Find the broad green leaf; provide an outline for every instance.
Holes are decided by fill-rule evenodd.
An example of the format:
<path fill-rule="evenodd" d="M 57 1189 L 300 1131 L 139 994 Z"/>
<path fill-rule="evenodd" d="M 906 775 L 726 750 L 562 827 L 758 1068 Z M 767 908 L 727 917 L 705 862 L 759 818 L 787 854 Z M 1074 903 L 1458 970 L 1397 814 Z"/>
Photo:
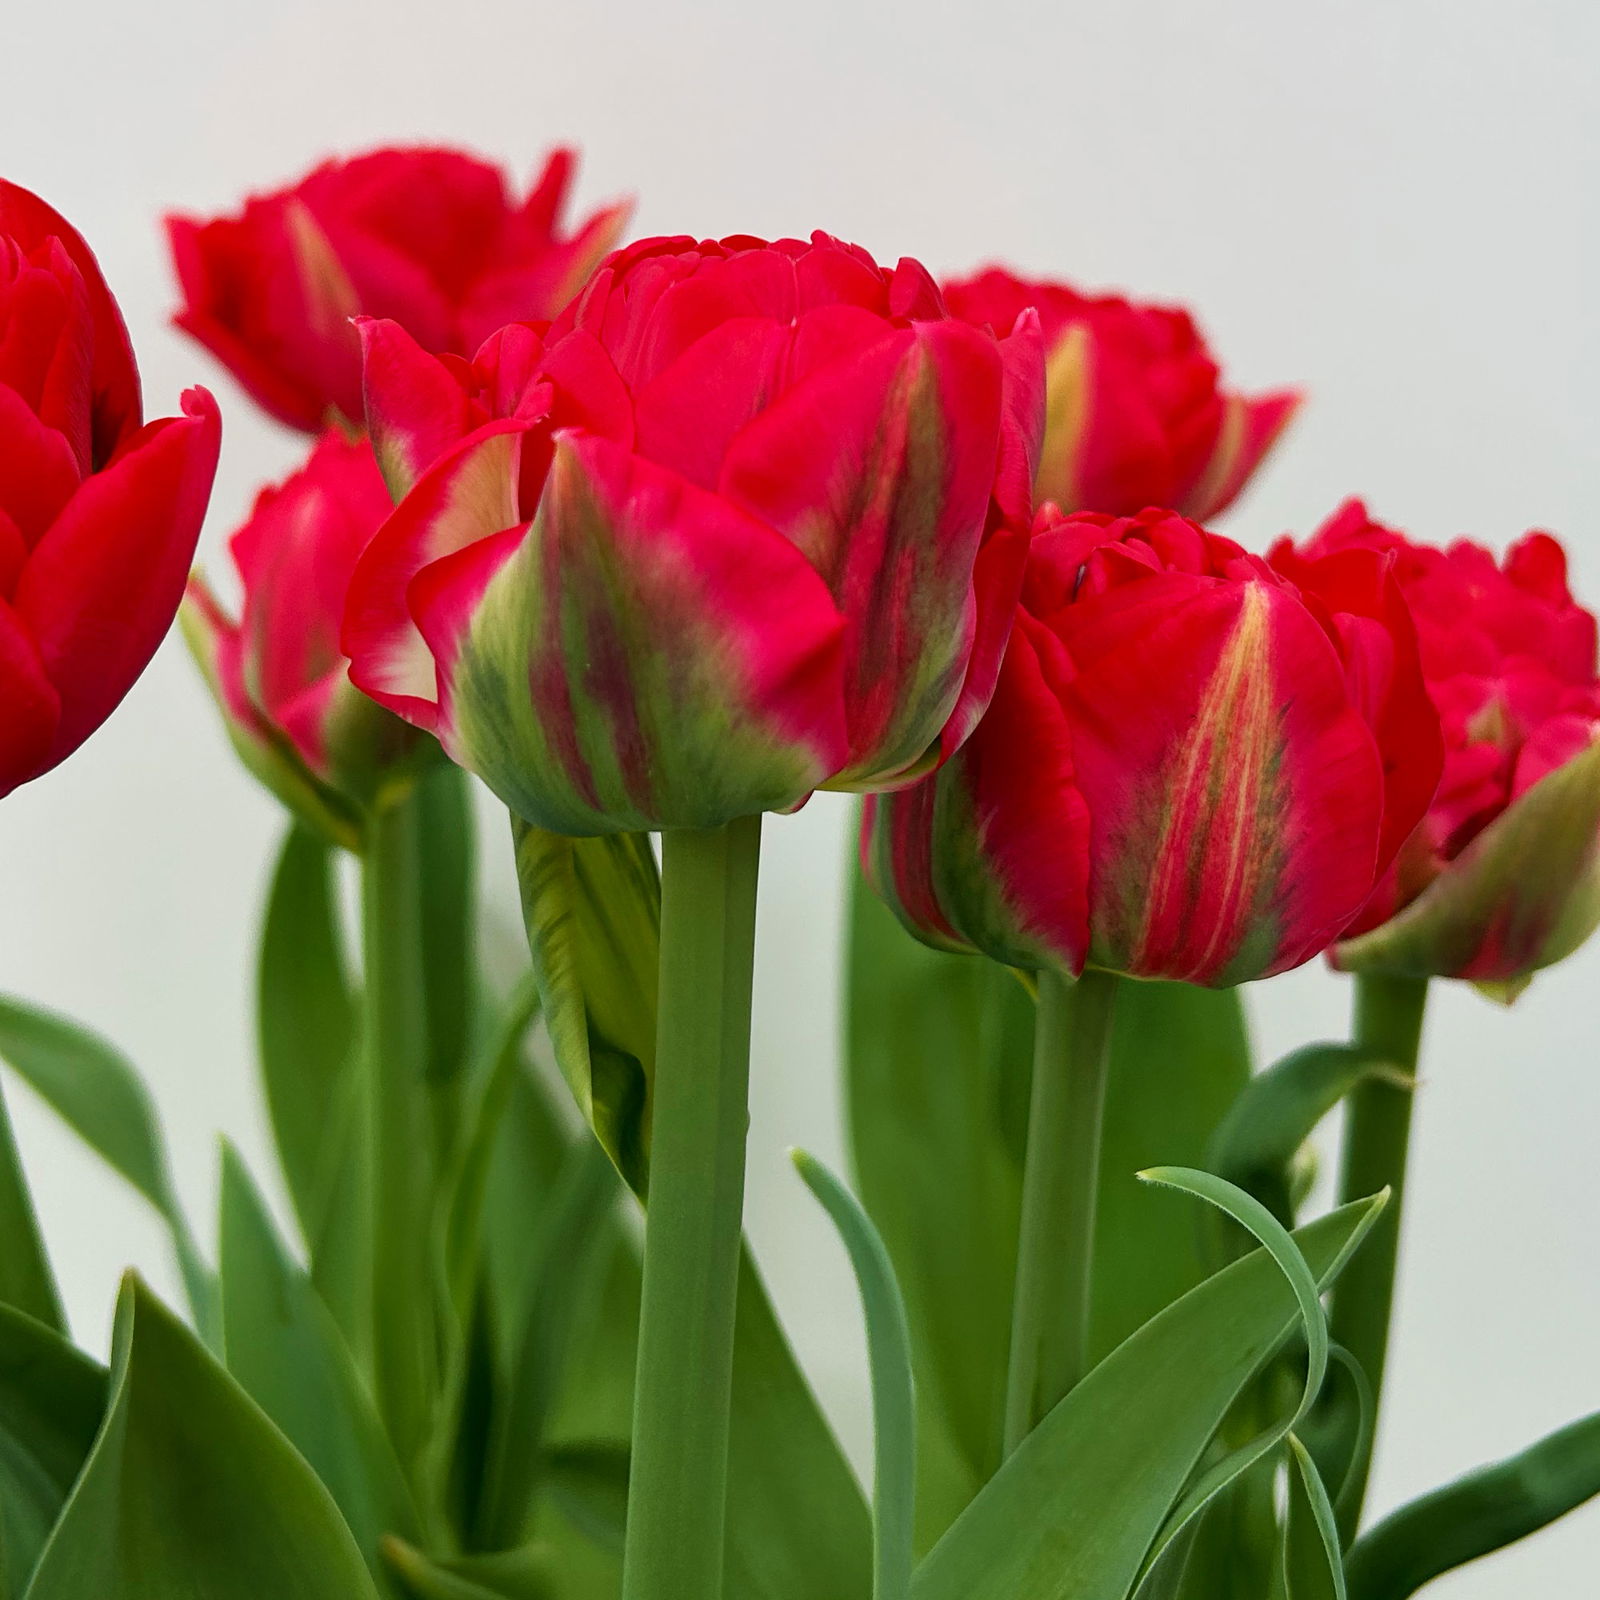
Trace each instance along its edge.
<path fill-rule="evenodd" d="M 213 1338 L 216 1326 L 216 1285 L 203 1260 L 175 1192 L 155 1110 L 146 1088 L 127 1059 L 109 1042 L 63 1017 L 10 998 L 0 997 L 0 1055 L 102 1159 L 152 1203 L 167 1223 L 196 1321 L 204 1337 Z"/>
<path fill-rule="evenodd" d="M 4 1095 L 0 1089 L 0 1306 L 13 1307 L 60 1333 L 67 1332 L 64 1313 L 17 1147 Z"/>
<path fill-rule="evenodd" d="M 51 1329 L 10 1307 L 0 1307 L 0 1597 L 19 1600 L 98 1432 L 106 1403 L 107 1373 Z"/>
<path fill-rule="evenodd" d="M 887 1245 L 908 1307 L 919 1401 L 921 1541 L 930 1544 L 999 1466 L 1032 1051 L 1033 1002 L 1010 971 L 977 957 L 938 953 L 911 938 L 867 886 L 858 869 L 852 875 L 847 981 L 846 1098 L 854 1175 L 863 1203 Z"/>
<path fill-rule="evenodd" d="M 1287 1512 L 1284 1533 L 1284 1582 L 1287 1600 L 1347 1600 L 1340 1541 L 1332 1504 L 1313 1458 L 1293 1432 L 1288 1437 L 1289 1453 Z"/>
<path fill-rule="evenodd" d="M 857 1188 L 891 1253 L 911 1321 L 919 1410 L 919 1540 L 929 1545 L 999 1466 L 1032 1047 L 1033 1005 L 1015 975 L 982 958 L 938 953 L 911 939 L 853 868 L 847 986 L 846 1099 Z M 1238 994 L 1143 982 L 1121 987 L 1113 1029 L 1097 1211 L 1092 1349 L 1097 1359 L 1207 1275 L 1201 1229 L 1180 1219 L 1135 1180 L 1135 1172 L 1155 1162 L 1201 1163 L 1213 1129 L 1249 1076 L 1249 1052 Z"/>
<path fill-rule="evenodd" d="M 1351 1600 L 1404 1600 L 1439 1576 L 1533 1534 L 1600 1493 L 1600 1417 L 1598 1413 L 1554 1433 L 1518 1455 L 1476 1471 L 1397 1510 L 1361 1537 L 1348 1554 L 1346 1565 Z"/>
<path fill-rule="evenodd" d="M 607 1154 L 587 1137 L 570 1148 L 540 1231 L 533 1291 L 504 1394 L 493 1418 L 478 1530 L 478 1545 L 487 1549 L 509 1548 L 528 1535 L 553 1415 L 566 1378 L 571 1353 L 591 1284 L 608 1264 L 609 1221 L 617 1206 L 619 1184 Z"/>
<path fill-rule="evenodd" d="M 874 1534 L 875 1563 L 874 1600 L 907 1600 L 912 1575 L 916 1482 L 916 1454 L 913 1377 L 906 1312 L 883 1241 L 853 1196 L 824 1166 L 799 1150 L 791 1154 L 800 1175 L 828 1213 L 846 1246 L 859 1287 L 867 1330 L 875 1431 Z"/>
<path fill-rule="evenodd" d="M 304 1237 L 314 1247 L 349 1209 L 333 1206 L 344 1151 L 340 1135 L 348 1119 L 348 1104 L 355 1067 L 357 1016 L 336 909 L 333 848 L 301 824 L 293 824 L 286 835 L 273 876 L 258 958 L 258 1045 L 263 1088 L 279 1159 Z"/>
<path fill-rule="evenodd" d="M 419 779 L 417 791 L 419 872 L 427 1044 L 426 1074 L 433 1092 L 436 1132 L 442 1152 L 454 1143 L 462 1076 L 470 1059 L 473 1041 L 477 969 L 476 953 L 475 834 L 468 776 L 452 763 L 442 763 Z"/>
<path fill-rule="evenodd" d="M 387 1541 L 384 1558 L 412 1600 L 553 1600 L 557 1593 L 550 1555 L 538 1547 L 494 1555 L 435 1561 L 402 1540 Z"/>
<path fill-rule="evenodd" d="M 582 839 L 560 836 L 517 822 L 514 827 L 518 871 L 528 936 L 556 1058 L 580 1109 L 632 1188 L 642 1193 L 648 1165 L 651 1078 L 654 1067 L 660 885 L 648 835 L 621 834 Z"/>
<path fill-rule="evenodd" d="M 623 1550 L 631 1452 L 626 1442 L 597 1441 L 559 1446 L 550 1452 L 545 1463 L 545 1482 L 550 1499 L 574 1528 L 598 1545 L 620 1556 Z"/>
<path fill-rule="evenodd" d="M 376 1600 L 377 1592 L 360 1553 L 327 1490 L 277 1429 L 180 1323 L 135 1279 L 128 1280 L 118 1306 L 110 1402 L 97 1440 L 39 1563 L 26 1600 L 176 1600 L 180 1597 L 258 1600 Z"/>
<path fill-rule="evenodd" d="M 917 1570 L 913 1600 L 1126 1600 L 1207 1445 L 1235 1401 L 1301 1323 L 1302 1313 L 1277 1261 L 1260 1250 L 1218 1273 L 1152 1319 L 1091 1372 L 1024 1441 Z M 1293 1236 L 1319 1287 L 1331 1283 L 1372 1223 L 1379 1201 L 1347 1205 Z"/>
<path fill-rule="evenodd" d="M 1320 1042 L 1295 1050 L 1249 1081 L 1217 1129 L 1206 1162 L 1207 1168 L 1259 1198 L 1285 1226 L 1293 1223 L 1292 1171 L 1297 1154 L 1319 1124 L 1358 1084 L 1375 1079 L 1409 1090 L 1414 1081 L 1398 1068 L 1356 1045 Z"/>
<path fill-rule="evenodd" d="M 1205 1279 L 1212 1265 L 1204 1248 L 1204 1233 L 1135 1177 L 1151 1165 L 1206 1166 L 1206 1149 L 1220 1121 L 1250 1078 L 1250 1049 L 1239 989 L 1220 991 L 1173 983 L 1123 983 L 1117 997 L 1101 1151 L 1101 1175 L 1096 1216 L 1092 1356 L 1102 1358 L 1165 1307 Z"/>
<path fill-rule="evenodd" d="M 244 1166 L 231 1146 L 223 1147 L 220 1245 L 224 1356 L 229 1372 L 288 1438 L 331 1493 L 374 1574 L 380 1572 L 379 1545 L 384 1534 L 415 1538 L 418 1519 L 396 1459 L 337 1327 L 303 1271 L 289 1257 Z"/>

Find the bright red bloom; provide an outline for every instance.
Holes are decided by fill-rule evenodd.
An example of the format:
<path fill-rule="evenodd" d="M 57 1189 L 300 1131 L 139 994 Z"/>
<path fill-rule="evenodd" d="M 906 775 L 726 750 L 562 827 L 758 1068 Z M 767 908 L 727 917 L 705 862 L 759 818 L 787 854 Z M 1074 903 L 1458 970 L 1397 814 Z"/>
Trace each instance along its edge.
<path fill-rule="evenodd" d="M 1090 297 L 1062 283 L 1024 280 L 995 268 L 968 279 L 946 282 L 943 290 L 952 312 L 975 324 L 1008 329 L 1025 306 L 1038 309 L 1046 348 L 1047 422 L 1036 485 L 1036 500 L 1072 510 L 1131 516 L 1145 506 L 1168 506 L 1202 522 L 1217 515 L 1236 498 L 1298 409 L 1300 395 L 1290 389 L 1250 398 L 1222 388 L 1220 371 L 1187 310 L 1136 304 L 1117 296 Z"/>
<path fill-rule="evenodd" d="M 173 216 L 166 224 L 186 303 L 174 320 L 222 361 L 258 403 L 288 425 L 316 433 L 336 414 L 355 423 L 361 419 L 361 354 L 350 319 L 361 314 L 397 319 L 428 350 L 468 354 L 507 320 L 553 317 L 617 240 L 630 208 L 624 204 L 599 211 L 569 233 L 560 221 L 575 160 L 570 150 L 556 150 L 527 199 L 513 200 L 504 171 L 454 150 L 383 149 L 351 160 L 326 163 L 289 188 L 249 199 L 240 215 L 204 222 Z"/>
<path fill-rule="evenodd" d="M 369 444 L 332 428 L 320 439 L 301 468 L 281 484 L 264 489 L 229 544 L 243 592 L 242 615 L 234 622 L 198 573 L 192 580 L 184 611 L 185 630 L 213 688 L 236 747 L 254 772 L 289 805 L 339 842 L 359 846 L 362 812 L 384 781 L 411 758 L 423 736 L 355 689 L 338 638 L 351 577 L 360 555 L 394 507 Z"/>
<path fill-rule="evenodd" d="M 1061 519 L 1048 507 L 1036 532 L 1017 621 L 991 706 L 971 738 L 942 770 L 913 788 L 869 802 L 862 847 L 869 876 L 909 928 L 930 943 L 983 952 L 1016 965 L 1079 972 L 1087 965 L 1130 975 L 1222 986 L 1287 970 L 1323 950 L 1365 900 L 1426 808 L 1439 773 L 1439 727 L 1422 682 L 1411 623 L 1384 560 L 1371 552 L 1347 552 L 1305 565 L 1293 583 L 1231 542 L 1175 514 L 1151 509 L 1125 520 L 1087 513 Z"/>
<path fill-rule="evenodd" d="M 359 686 L 440 736 L 447 750 L 532 823 L 573 834 L 715 824 L 741 814 L 798 804 L 817 786 L 870 789 L 909 781 L 961 742 L 988 700 L 1013 611 L 1028 534 L 1029 490 L 1043 413 L 1037 320 L 1029 313 L 1004 340 L 949 317 L 930 275 L 912 260 L 883 270 L 862 250 L 819 234 L 809 241 L 653 239 L 616 254 L 548 332 L 509 327 L 473 363 L 426 361 L 396 327 L 368 326 L 369 427 L 393 488 L 410 491 L 357 570 L 344 638 Z"/>
<path fill-rule="evenodd" d="M 123 320 L 89 248 L 70 225 L 30 192 L 0 180 L 0 797 L 53 767 L 74 751 L 113 710 L 145 668 L 171 622 L 199 534 L 218 458 L 221 422 L 210 394 L 194 388 L 183 397 L 183 415 L 142 426 L 139 378 Z"/>
<path fill-rule="evenodd" d="M 1334 551 L 1377 550 L 1389 558 L 1416 621 L 1424 673 L 1443 725 L 1445 756 L 1442 782 L 1426 817 L 1335 953 L 1339 966 L 1460 977 L 1516 988 L 1535 970 L 1569 954 L 1600 921 L 1600 701 L 1595 616 L 1575 602 L 1568 588 L 1565 553 L 1549 534 L 1530 532 L 1498 564 L 1489 550 L 1463 539 L 1444 549 L 1416 543 L 1369 518 L 1362 502 L 1352 499 L 1298 550 L 1284 540 L 1269 558 L 1288 575 Z"/>

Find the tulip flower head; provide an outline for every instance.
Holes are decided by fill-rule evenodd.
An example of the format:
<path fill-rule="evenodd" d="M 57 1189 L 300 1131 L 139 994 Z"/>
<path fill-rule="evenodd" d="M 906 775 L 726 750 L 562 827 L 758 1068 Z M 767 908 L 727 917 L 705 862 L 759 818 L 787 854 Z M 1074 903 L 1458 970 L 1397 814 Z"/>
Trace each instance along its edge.
<path fill-rule="evenodd" d="M 1500 562 L 1481 545 L 1463 540 L 1443 549 L 1418 543 L 1369 519 L 1362 502 L 1351 500 L 1299 549 L 1284 541 L 1270 555 L 1275 568 L 1294 577 L 1306 563 L 1349 551 L 1381 551 L 1391 563 L 1417 624 L 1423 670 L 1442 723 L 1446 751 L 1442 781 L 1426 816 L 1332 954 L 1340 968 L 1471 979 L 1502 998 L 1513 998 L 1537 970 L 1566 957 L 1600 924 L 1600 676 L 1597 672 L 1596 617 L 1571 597 L 1564 551 L 1550 535 L 1533 531 L 1515 543 Z"/>
<path fill-rule="evenodd" d="M 234 621 L 201 575 L 192 578 L 182 614 L 186 634 L 223 713 L 232 740 L 247 766 L 289 807 L 324 835 L 351 848 L 360 848 L 363 817 L 388 782 L 407 778 L 433 741 L 353 688 L 338 635 L 352 573 L 360 555 L 394 507 L 368 442 L 332 428 L 320 439 L 301 468 L 279 485 L 265 488 L 230 544 L 243 595 L 241 616 Z"/>
<path fill-rule="evenodd" d="M 1353 551 L 1308 564 L 1293 582 L 1235 544 L 1173 513 L 1150 509 L 1133 518 L 1060 514 L 1047 505 L 1039 517 L 1017 619 L 991 705 L 972 736 L 940 771 L 910 789 L 868 801 L 863 859 L 872 882 L 911 931 L 937 947 L 981 951 L 1016 966 L 1079 974 L 1087 965 L 1124 975 L 1223 986 L 1280 972 L 1316 956 L 1350 921 L 1428 806 L 1441 763 L 1438 723 L 1422 682 L 1412 625 L 1382 556 Z"/>
<path fill-rule="evenodd" d="M 1237 497 L 1289 423 L 1301 400 L 1291 389 L 1250 398 L 1222 387 L 1220 370 L 1187 310 L 1133 303 L 1119 296 L 1090 297 L 1060 282 L 1023 280 L 991 268 L 969 279 L 947 282 L 943 289 L 952 312 L 975 324 L 1009 328 L 1025 306 L 1038 309 L 1047 361 L 1047 425 L 1038 469 L 1036 498 L 1068 512 L 1082 510 L 1129 516 L 1150 505 L 1167 506 L 1202 522 L 1220 514 Z"/>
<path fill-rule="evenodd" d="M 121 314 L 86 243 L 66 221 L 28 191 L 0 180 L 0 797 L 54 767 L 76 749 L 116 707 L 148 663 L 173 619 L 203 520 L 220 449 L 220 420 L 212 397 L 201 388 L 184 394 L 181 416 L 142 425 L 139 375 Z"/>
<path fill-rule="evenodd" d="M 912 260 L 883 270 L 863 251 L 818 233 L 809 241 L 651 239 L 614 255 L 548 331 L 508 328 L 472 364 L 428 361 L 396 328 L 368 327 L 369 424 L 381 459 L 406 498 L 357 566 L 344 636 L 359 687 L 425 728 L 528 822 L 571 835 L 717 825 L 739 815 L 797 806 L 818 786 L 868 790 L 910 782 L 959 745 L 988 701 L 1015 604 L 1028 537 L 1029 492 L 1042 417 L 1042 365 L 1036 318 L 1026 312 L 1004 339 L 951 318 L 930 275 Z"/>
<path fill-rule="evenodd" d="M 186 300 L 175 321 L 220 359 L 258 403 L 287 425 L 316 433 L 334 418 L 358 424 L 362 414 L 361 351 L 350 319 L 361 314 L 397 319 L 430 351 L 471 354 L 488 334 L 511 319 L 553 317 L 615 242 L 627 220 L 627 205 L 611 206 L 568 231 L 561 220 L 574 162 L 572 151 L 555 150 L 527 199 L 514 200 L 503 170 L 451 149 L 382 149 L 353 159 L 326 163 L 289 188 L 249 199 L 240 215 L 203 222 L 183 217 L 168 218 L 169 241 Z"/>

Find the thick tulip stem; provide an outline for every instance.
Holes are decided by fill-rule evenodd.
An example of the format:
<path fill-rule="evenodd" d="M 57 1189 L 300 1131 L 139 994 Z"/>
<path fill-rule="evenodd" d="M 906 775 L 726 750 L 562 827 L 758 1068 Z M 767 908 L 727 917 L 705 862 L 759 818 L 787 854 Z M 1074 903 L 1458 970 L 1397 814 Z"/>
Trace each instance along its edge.
<path fill-rule="evenodd" d="M 1088 1372 L 1096 1200 L 1112 1018 L 1118 980 L 1107 972 L 1087 971 L 1076 983 L 1054 972 L 1040 975 L 1033 1073 L 1005 1419 L 1005 1451 L 1012 1452 L 1039 1421 Z"/>
<path fill-rule="evenodd" d="M 1341 1201 L 1364 1198 L 1389 1185 L 1390 1202 L 1343 1273 L 1334 1291 L 1330 1317 L 1331 1337 L 1359 1360 L 1372 1386 L 1375 1408 L 1381 1400 L 1401 1233 L 1406 1173 L 1414 1096 L 1411 1087 L 1369 1077 L 1351 1096 L 1348 1108 L 1341 1177 Z M 1354 1035 L 1356 1045 L 1376 1053 L 1411 1079 L 1415 1073 L 1422 1035 L 1427 993 L 1427 980 L 1370 974 L 1356 977 Z M 1341 1514 L 1341 1533 L 1347 1543 L 1358 1525 L 1372 1459 L 1371 1442 L 1363 1458 L 1353 1464 L 1354 1477 Z"/>
<path fill-rule="evenodd" d="M 365 1027 L 371 1280 L 371 1356 L 379 1405 L 402 1463 L 414 1471 L 426 1442 L 429 1415 L 437 1392 L 436 1351 L 431 1323 L 429 1228 L 431 1134 L 429 1124 L 416 801 L 410 792 L 374 809 L 362 869 Z"/>
<path fill-rule="evenodd" d="M 713 830 L 664 833 L 659 1023 L 629 1504 L 624 1557 L 623 1600 L 720 1600 L 722 1584 L 734 1330 L 745 1168 L 752 977 L 760 818 L 754 815 Z"/>

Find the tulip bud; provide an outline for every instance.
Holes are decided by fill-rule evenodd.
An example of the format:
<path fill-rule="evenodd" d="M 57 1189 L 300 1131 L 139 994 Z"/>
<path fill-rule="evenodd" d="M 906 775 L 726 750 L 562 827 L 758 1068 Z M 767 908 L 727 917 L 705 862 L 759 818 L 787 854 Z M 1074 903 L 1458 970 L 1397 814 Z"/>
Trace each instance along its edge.
<path fill-rule="evenodd" d="M 198 573 L 192 580 L 182 613 L 186 636 L 222 711 L 234 746 L 251 771 L 299 817 L 325 836 L 353 850 L 361 847 L 365 815 L 386 785 L 408 780 L 433 743 L 354 688 L 337 638 L 352 571 L 360 554 L 393 507 L 369 445 L 332 429 L 321 438 L 300 470 L 280 485 L 261 491 L 249 520 L 233 536 L 230 548 L 244 591 L 241 617 L 234 622 Z"/>
<path fill-rule="evenodd" d="M 1148 506 L 1166 506 L 1204 522 L 1230 506 L 1290 422 L 1301 401 L 1297 392 L 1286 389 L 1251 399 L 1220 387 L 1220 371 L 1188 312 L 1178 308 L 1137 305 L 1117 296 L 1090 297 L 1064 284 L 1023 280 L 992 268 L 972 278 L 944 285 L 951 311 L 976 325 L 1008 329 L 1026 306 L 1039 312 L 1046 352 L 1047 420 L 1036 484 L 1036 501 L 1054 503 L 1064 512 L 1082 510 L 1129 516 Z"/>
<path fill-rule="evenodd" d="M 1384 552 L 1416 618 L 1423 670 L 1441 719 L 1445 745 L 1443 778 L 1425 818 L 1331 956 L 1341 970 L 1468 978 L 1498 998 L 1513 999 L 1537 971 L 1571 954 L 1600 924 L 1600 679 L 1597 675 L 1596 618 L 1572 599 L 1561 545 L 1544 533 L 1529 533 L 1499 563 L 1483 547 L 1462 540 L 1445 549 L 1422 545 L 1369 519 L 1360 501 L 1350 501 L 1298 552 L 1285 541 L 1271 554 L 1274 565 L 1292 576 L 1305 561 L 1352 550 Z"/>
<path fill-rule="evenodd" d="M 288 425 L 315 433 L 335 418 L 358 424 L 362 414 L 361 351 L 350 319 L 363 314 L 396 318 L 431 351 L 469 355 L 495 329 L 515 318 L 549 318 L 577 291 L 626 224 L 628 205 L 598 211 L 570 233 L 560 223 L 575 158 L 570 150 L 556 150 L 526 200 L 513 201 L 504 171 L 458 152 L 440 149 L 383 149 L 350 160 L 327 162 L 289 188 L 248 200 L 240 215 L 203 222 L 176 216 L 168 219 L 170 244 L 186 302 L 175 322 L 213 352 L 259 404 Z"/>
<path fill-rule="evenodd" d="M 1126 520 L 1086 514 L 1063 518 L 1046 506 L 1036 531 L 1016 623 L 992 703 L 972 737 L 933 778 L 868 803 L 862 858 L 873 883 L 912 933 L 939 947 L 979 951 L 1016 966 L 1077 974 L 1086 968 L 1221 987 L 1288 969 L 1321 952 L 1360 906 L 1426 808 L 1439 772 L 1439 728 L 1421 679 L 1410 620 L 1379 555 L 1353 552 L 1307 566 L 1293 583 L 1231 542 L 1171 513 L 1151 509 Z"/>
<path fill-rule="evenodd" d="M 212 396 L 197 388 L 183 396 L 183 415 L 142 426 L 139 377 L 120 312 L 84 239 L 36 196 L 0 180 L 0 796 L 53 768 L 89 736 L 119 703 L 154 654 L 176 611 L 205 513 L 220 449 L 220 420 Z"/>
<path fill-rule="evenodd" d="M 568 835 L 716 825 L 741 815 L 799 805 L 817 786 L 870 790 L 911 781 L 961 743 L 989 699 L 1020 582 L 1043 401 L 1037 319 L 1027 313 L 1005 340 L 949 317 L 932 278 L 914 261 L 881 270 L 865 252 L 819 234 L 809 242 L 650 240 L 614 255 L 542 339 L 527 327 L 506 328 L 472 363 L 421 363 L 414 343 L 391 328 L 367 327 L 369 416 L 380 456 L 409 492 L 357 567 L 343 636 L 359 686 L 439 739 L 527 822 Z M 451 431 L 467 430 L 417 475 Z"/>

